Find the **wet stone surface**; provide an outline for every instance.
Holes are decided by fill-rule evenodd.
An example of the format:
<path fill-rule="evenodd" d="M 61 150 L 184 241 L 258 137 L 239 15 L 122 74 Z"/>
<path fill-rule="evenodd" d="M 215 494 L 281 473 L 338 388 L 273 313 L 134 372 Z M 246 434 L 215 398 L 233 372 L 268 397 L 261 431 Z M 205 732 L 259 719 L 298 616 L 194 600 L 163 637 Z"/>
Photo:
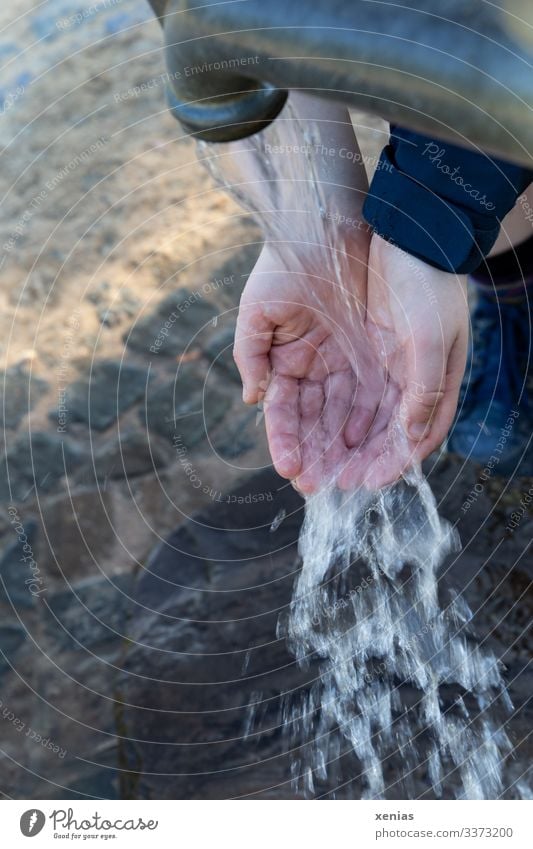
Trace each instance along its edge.
<path fill-rule="evenodd" d="M 137 581 L 135 600 L 151 610 L 132 617 L 131 643 L 124 654 L 124 675 L 118 684 L 122 700 L 138 707 L 123 706 L 124 726 L 137 743 L 124 742 L 121 752 L 132 771 L 121 792 L 135 798 L 233 798 L 242 795 L 263 798 L 292 798 L 296 792 L 290 781 L 290 763 L 284 748 L 282 729 L 283 694 L 302 691 L 317 672 L 313 662 L 307 672 L 301 671 L 276 635 L 277 617 L 287 609 L 298 564 L 296 545 L 302 513 L 302 500 L 271 472 L 255 477 L 236 493 L 236 498 L 270 491 L 273 502 L 242 504 L 237 512 L 230 504 L 218 504 L 170 537 L 156 552 Z M 481 575 L 490 583 L 498 569 L 498 561 L 492 563 L 493 541 L 479 534 L 476 544 L 446 563 L 444 583 L 464 592 L 475 609 Z M 355 760 L 345 751 L 327 782 L 316 782 L 316 793 L 356 799 L 363 790 Z M 458 514 L 458 500 L 476 480 L 474 469 L 468 467 L 464 482 L 450 497 L 448 485 L 457 472 L 458 462 L 448 458 L 436 469 L 434 488 L 444 496 L 440 510 L 453 521 Z M 518 763 L 524 765 L 531 754 L 523 738 L 532 711 L 526 708 L 513 717 L 508 728 L 519 748 Z M 511 697 L 522 705 L 529 680 L 523 659 L 510 679 Z M 264 524 L 282 508 L 288 513 L 275 534 Z M 427 791 L 427 777 L 422 772 L 413 782 L 412 792 L 417 796 Z M 517 571 L 509 576 L 505 602 L 511 607 Z M 475 625 L 482 639 L 489 625 L 481 615 Z M 392 786 L 397 763 L 384 765 Z M 499 657 L 505 652 L 505 643 L 492 642 Z M 481 504 L 477 515 L 482 525 L 486 515 Z M 390 797 L 403 798 L 400 787 Z M 256 700 L 258 711 L 249 709 Z"/>
<path fill-rule="evenodd" d="M 11 764 L 6 770 L 3 786 L 28 798 L 84 798 L 93 795 L 105 798 L 294 798 L 302 795 L 291 783 L 291 759 L 287 754 L 282 721 L 286 698 L 305 693 L 318 671 L 314 659 L 306 671 L 299 668 L 275 629 L 288 606 L 299 567 L 297 544 L 303 503 L 295 491 L 270 470 L 248 477 L 239 488 L 218 496 L 208 508 L 190 518 L 153 549 L 140 568 L 116 575 L 86 575 L 90 560 L 79 572 L 64 571 L 61 584 L 46 567 L 47 591 L 29 607 L 20 596 L 15 548 L 4 548 L 2 575 L 6 575 L 19 620 L 5 598 L 1 606 L 5 612 L 0 644 L 5 656 L 0 672 L 3 702 L 24 724 L 67 750 L 63 757 L 18 731 L 13 721 L 0 723 L 2 747 L 35 766 L 34 775 Z M 527 734 L 533 718 L 528 702 L 532 678 L 527 669 L 531 649 L 523 625 L 532 613 L 524 592 L 529 579 L 518 563 L 509 567 L 514 552 L 524 541 L 521 528 L 501 541 L 501 522 L 486 522 L 490 509 L 486 492 L 462 515 L 461 506 L 477 479 L 478 469 L 461 467 L 461 481 L 451 489 L 461 464 L 449 456 L 434 467 L 430 476 L 444 515 L 453 521 L 461 514 L 460 533 L 470 543 L 443 567 L 442 583 L 464 593 L 475 612 L 474 629 L 504 660 L 515 712 L 507 726 L 516 748 L 518 770 L 528 766 L 532 753 Z M 357 764 L 349 753 L 342 751 L 328 781 L 316 781 L 315 794 L 355 799 L 363 792 Z M 49 513 L 57 518 L 54 547 L 65 570 L 77 546 L 59 505 Z M 105 561 L 106 545 L 103 520 L 95 519 L 93 549 L 96 553 L 96 537 L 100 535 L 100 563 Z M 427 791 L 427 778 L 420 774 L 412 786 L 415 796 Z M 385 774 L 393 784 L 396 764 L 385 764 Z M 498 598 L 499 607 L 478 603 L 492 594 Z M 78 514 L 88 516 L 82 502 L 77 503 Z"/>
<path fill-rule="evenodd" d="M 169 451 L 165 449 L 157 438 L 150 438 L 146 432 L 128 431 L 110 439 L 94 453 L 91 459 L 75 473 L 75 482 L 92 484 L 95 480 L 104 482 L 108 479 L 132 478 L 138 476 L 151 473 L 156 469 L 165 466 L 169 461 Z"/>

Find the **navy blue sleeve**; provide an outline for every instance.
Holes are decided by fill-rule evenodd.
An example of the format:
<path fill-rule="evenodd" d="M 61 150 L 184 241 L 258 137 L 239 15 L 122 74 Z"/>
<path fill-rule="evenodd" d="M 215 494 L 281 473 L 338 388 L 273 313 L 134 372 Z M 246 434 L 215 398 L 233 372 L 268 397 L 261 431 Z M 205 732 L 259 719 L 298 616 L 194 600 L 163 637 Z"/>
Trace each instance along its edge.
<path fill-rule="evenodd" d="M 517 198 L 533 180 L 533 172 L 523 167 L 416 133 L 397 126 L 391 126 L 391 140 L 382 152 L 363 210 L 365 219 L 379 235 L 433 266 L 449 272 L 469 273 L 475 270 L 490 251 L 498 235 L 501 221 L 514 205 Z"/>

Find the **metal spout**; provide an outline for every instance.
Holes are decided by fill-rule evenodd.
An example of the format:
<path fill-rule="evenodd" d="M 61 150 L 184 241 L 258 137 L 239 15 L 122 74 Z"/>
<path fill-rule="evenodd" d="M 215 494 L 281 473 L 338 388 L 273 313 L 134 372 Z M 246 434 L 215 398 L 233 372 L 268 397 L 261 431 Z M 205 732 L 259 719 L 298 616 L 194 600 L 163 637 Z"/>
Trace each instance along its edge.
<path fill-rule="evenodd" d="M 220 0 L 196 7 L 188 0 L 153 0 L 164 28 L 167 66 L 170 79 L 169 102 L 173 112 L 188 131 L 208 141 L 229 141 L 252 134 L 272 122 L 284 105 L 287 89 L 311 90 L 391 121 L 455 143 L 469 144 L 531 166 L 533 147 L 533 58 L 524 39 L 518 39 L 504 8 L 478 0 L 407 0 L 400 6 L 388 0 L 298 0 L 297 4 L 276 0 Z"/>

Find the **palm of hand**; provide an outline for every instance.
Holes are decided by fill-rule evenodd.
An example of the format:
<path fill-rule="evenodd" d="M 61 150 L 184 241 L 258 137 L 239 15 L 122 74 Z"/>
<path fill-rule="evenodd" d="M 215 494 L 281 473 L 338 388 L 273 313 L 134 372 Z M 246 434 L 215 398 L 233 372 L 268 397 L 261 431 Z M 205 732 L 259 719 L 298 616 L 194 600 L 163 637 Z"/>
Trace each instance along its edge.
<path fill-rule="evenodd" d="M 275 467 L 282 476 L 294 479 L 297 487 L 304 493 L 314 492 L 323 484 L 333 482 L 347 465 L 364 438 L 374 417 L 374 402 L 367 384 L 358 380 L 356 372 L 365 370 L 358 362 L 368 363 L 367 344 L 363 327 L 366 292 L 366 273 L 356 275 L 357 282 L 350 292 L 342 292 L 329 281 L 318 280 L 311 273 L 280 270 L 280 261 L 265 250 L 248 282 L 241 302 L 236 340 L 235 356 L 243 377 L 245 402 L 254 403 L 263 400 L 269 446 Z"/>
<path fill-rule="evenodd" d="M 361 441 L 370 423 L 369 418 L 362 406 L 356 373 L 338 338 L 319 319 L 311 320 L 309 331 L 299 338 L 273 345 L 270 355 L 272 374 L 265 396 L 265 417 L 269 442 L 274 462 L 279 471 L 287 477 L 295 478 L 297 487 L 304 493 L 313 492 L 326 483 L 333 482 L 348 463 L 356 445 Z"/>
<path fill-rule="evenodd" d="M 331 482 L 349 490 L 363 484 L 375 489 L 396 480 L 408 465 L 423 458 L 441 442 L 453 418 L 466 355 L 467 313 L 464 290 L 455 277 L 432 269 L 374 236 L 369 260 L 368 285 L 359 260 L 351 269 L 349 292 L 307 271 L 288 270 L 267 250 L 262 253 L 242 296 L 234 353 L 244 382 L 244 400 L 249 404 L 264 400 L 265 421 L 272 459 L 279 474 L 292 479 L 301 491 L 308 494 Z M 406 438 L 407 427 L 414 422 L 420 425 L 418 436 Z M 448 320 L 444 329 L 439 318 L 445 313 Z M 433 418 L 435 425 L 423 433 Z M 426 278 L 420 281 L 420 268 Z"/>

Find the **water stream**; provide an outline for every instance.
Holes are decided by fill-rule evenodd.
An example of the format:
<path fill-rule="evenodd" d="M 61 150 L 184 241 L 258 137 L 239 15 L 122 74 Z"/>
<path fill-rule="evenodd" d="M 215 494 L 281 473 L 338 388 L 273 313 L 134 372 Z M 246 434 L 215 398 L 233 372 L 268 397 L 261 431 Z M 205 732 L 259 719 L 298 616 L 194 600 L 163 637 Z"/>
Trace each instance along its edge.
<path fill-rule="evenodd" d="M 363 488 L 343 493 L 330 484 L 306 500 L 305 518 L 300 538 L 301 568 L 288 614 L 280 620 L 279 630 L 300 666 L 318 661 L 319 673 L 302 699 L 285 699 L 282 718 L 288 749 L 293 752 L 294 787 L 314 796 L 317 782 L 341 781 L 336 771 L 341 754 L 351 752 L 359 766 L 361 793 L 365 798 L 413 798 L 421 795 L 481 799 L 495 799 L 506 789 L 505 762 L 513 748 L 503 726 L 511 707 L 496 657 L 474 640 L 469 609 L 462 596 L 450 593 L 443 599 L 438 582 L 439 570 L 447 556 L 460 548 L 451 526 L 439 516 L 431 489 L 419 469 L 414 468 L 399 482 L 374 493 Z M 235 145 L 200 146 L 199 152 L 218 182 L 258 218 L 268 240 L 282 251 L 291 268 L 298 269 L 313 257 L 313 264 L 331 279 L 337 297 L 326 308 L 337 331 L 356 338 L 364 320 L 363 310 L 346 285 L 349 264 L 344 252 L 343 236 L 316 174 L 316 152 L 321 141 L 321 127 L 299 120 L 288 105 L 279 120 L 260 134 Z M 352 358 L 359 380 L 387 384 L 381 364 L 367 349 L 352 343 Z M 275 157 L 268 152 L 290 144 L 299 147 L 300 155 Z M 398 428 L 393 438 L 403 438 Z"/>
<path fill-rule="evenodd" d="M 299 664 L 304 664 L 314 657 L 320 658 L 320 674 L 306 697 L 307 704 L 288 704 L 285 717 L 294 745 L 302 738 L 312 740 L 295 772 L 304 778 L 306 792 L 313 793 L 313 775 L 326 780 L 328 767 L 347 741 L 361 764 L 367 798 L 415 796 L 426 781 L 436 796 L 451 788 L 456 796 L 471 799 L 496 798 L 503 790 L 503 761 L 512 748 L 502 724 L 503 709 L 511 708 L 495 656 L 477 646 L 470 625 L 471 614 L 461 595 L 439 600 L 438 571 L 446 555 L 459 546 L 450 526 L 438 516 L 432 492 L 420 472 L 413 472 L 401 483 L 381 490 L 379 494 L 324 492 L 308 499 L 300 543 L 303 566 L 295 590 L 288 620 L 280 625 Z"/>

